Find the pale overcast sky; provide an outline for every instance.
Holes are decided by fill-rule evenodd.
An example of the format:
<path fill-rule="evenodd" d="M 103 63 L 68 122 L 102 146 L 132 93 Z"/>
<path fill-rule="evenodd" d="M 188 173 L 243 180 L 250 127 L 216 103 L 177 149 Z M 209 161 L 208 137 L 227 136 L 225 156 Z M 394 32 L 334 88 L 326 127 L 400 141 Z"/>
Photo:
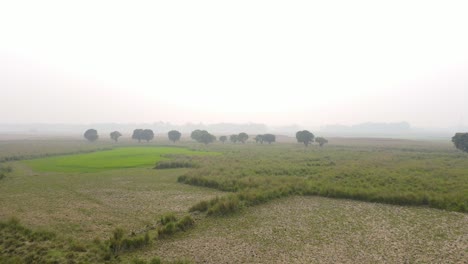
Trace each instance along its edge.
<path fill-rule="evenodd" d="M 292 124 L 319 126 L 327 124 L 351 124 L 370 121 L 390 122 L 409 121 L 413 126 L 442 127 L 468 125 L 468 1 L 377 1 L 220 1 L 12 1 L 0 1 L 0 123 L 19 123 L 38 122 L 55 123 L 142 122 L 166 121 L 174 123 L 257 122 L 273 125 Z"/>

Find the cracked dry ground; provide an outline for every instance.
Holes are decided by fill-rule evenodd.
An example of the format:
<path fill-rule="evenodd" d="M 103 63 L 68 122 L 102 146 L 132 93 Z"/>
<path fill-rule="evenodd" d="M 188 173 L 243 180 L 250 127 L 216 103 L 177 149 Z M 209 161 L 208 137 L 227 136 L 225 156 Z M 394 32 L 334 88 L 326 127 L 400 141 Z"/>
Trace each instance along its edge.
<path fill-rule="evenodd" d="M 149 259 L 157 254 L 167 259 L 188 258 L 197 263 L 468 263 L 468 214 L 424 208 L 395 206 L 362 202 L 314 197 L 292 197 L 249 208 L 234 216 L 218 218 L 203 218 L 198 221 L 196 228 L 173 238 L 157 242 L 151 247 L 137 254 Z"/>

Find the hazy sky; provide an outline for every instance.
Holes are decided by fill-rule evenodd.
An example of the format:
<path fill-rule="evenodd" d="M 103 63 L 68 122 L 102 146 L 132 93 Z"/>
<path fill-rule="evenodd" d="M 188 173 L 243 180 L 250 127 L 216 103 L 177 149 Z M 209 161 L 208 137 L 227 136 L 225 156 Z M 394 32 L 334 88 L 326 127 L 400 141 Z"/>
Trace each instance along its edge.
<path fill-rule="evenodd" d="M 133 122 L 166 121 L 179 124 L 187 122 L 258 122 L 276 125 L 293 123 L 306 126 L 319 126 L 327 124 L 351 124 L 370 121 L 392 122 L 407 121 L 416 126 L 449 126 L 468 125 L 468 1 L 377 1 L 220 1 L 21 1 L 0 1 L 0 123 L 48 122 L 52 123 Z"/>

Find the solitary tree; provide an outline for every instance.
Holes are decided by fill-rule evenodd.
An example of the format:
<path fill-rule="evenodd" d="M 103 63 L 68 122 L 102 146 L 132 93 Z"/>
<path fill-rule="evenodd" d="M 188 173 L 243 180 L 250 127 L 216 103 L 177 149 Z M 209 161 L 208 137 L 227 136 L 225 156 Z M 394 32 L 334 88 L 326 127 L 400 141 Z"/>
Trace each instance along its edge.
<path fill-rule="evenodd" d="M 139 141 L 140 143 L 143 138 L 143 129 L 136 129 L 133 131 L 132 138 L 133 139 L 138 140 L 138 143 Z"/>
<path fill-rule="evenodd" d="M 304 131 L 298 131 L 296 134 L 296 138 L 299 143 L 303 143 L 306 147 L 311 143 L 314 142 L 314 137 L 315 137 L 312 133 L 307 130 L 302 130 Z"/>
<path fill-rule="evenodd" d="M 272 134 L 265 134 L 262 136 L 262 140 L 268 143 L 268 144 L 272 144 L 271 143 L 276 141 L 276 136 Z"/>
<path fill-rule="evenodd" d="M 248 139 L 249 138 L 248 134 L 247 134 L 243 132 L 241 133 L 239 133 L 238 137 L 238 141 L 239 141 L 244 144 Z"/>
<path fill-rule="evenodd" d="M 230 141 L 234 143 L 236 143 L 238 140 L 238 135 L 233 134 L 233 135 L 230 136 Z"/>
<path fill-rule="evenodd" d="M 181 136 L 181 133 L 179 131 L 175 130 L 172 130 L 168 132 L 168 136 L 169 140 L 173 141 L 174 144 L 175 142 L 180 140 Z"/>
<path fill-rule="evenodd" d="M 263 144 L 263 135 L 257 135 L 254 139 L 256 143 L 257 143 L 261 142 L 259 143 Z"/>
<path fill-rule="evenodd" d="M 328 143 L 328 140 L 322 137 L 318 137 L 316 138 L 315 139 L 315 140 L 319 145 L 321 148 L 324 144 Z"/>
<path fill-rule="evenodd" d="M 455 136 L 452 137 L 452 141 L 457 149 L 464 151 L 464 152 L 468 152 L 468 133 L 456 133 Z"/>
<path fill-rule="evenodd" d="M 219 140 L 224 144 L 227 139 L 227 137 L 225 136 L 221 136 L 220 135 Z"/>
<path fill-rule="evenodd" d="M 84 136 L 88 141 L 93 142 L 97 140 L 99 136 L 98 135 L 97 130 L 93 129 L 89 129 L 85 131 Z"/>
<path fill-rule="evenodd" d="M 142 135 L 142 139 L 146 140 L 148 142 L 154 138 L 154 132 L 150 129 L 145 129 L 144 131 L 143 129 Z"/>
<path fill-rule="evenodd" d="M 119 140 L 117 139 L 123 135 L 121 133 L 117 131 L 114 131 L 110 133 L 110 138 L 116 142 Z"/>

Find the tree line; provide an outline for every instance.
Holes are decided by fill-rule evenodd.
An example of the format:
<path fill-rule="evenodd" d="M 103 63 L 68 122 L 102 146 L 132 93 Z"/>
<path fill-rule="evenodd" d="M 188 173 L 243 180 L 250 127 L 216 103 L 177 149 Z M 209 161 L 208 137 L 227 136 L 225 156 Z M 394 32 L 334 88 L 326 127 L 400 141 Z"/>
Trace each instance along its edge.
<path fill-rule="evenodd" d="M 197 129 L 197 130 L 192 131 L 190 137 L 199 143 L 208 144 L 218 140 L 224 144 L 228 139 L 233 143 L 240 143 L 245 144 L 249 138 L 248 134 L 244 132 L 237 134 L 233 134 L 229 136 L 223 135 L 218 138 L 212 134 L 205 130 L 201 130 Z M 322 137 L 315 137 L 314 134 L 307 130 L 305 130 L 296 132 L 296 139 L 298 143 L 303 143 L 306 148 L 312 143 L 317 142 L 321 148 L 324 144 L 328 143 L 328 140 Z M 136 140 L 140 143 L 142 141 L 148 142 L 154 139 L 155 133 L 150 129 L 135 129 L 132 135 L 132 139 Z M 276 141 L 276 136 L 272 134 L 261 134 L 257 135 L 252 139 L 261 144 L 266 143 L 270 144 Z M 100 138 L 96 129 L 87 129 L 84 134 L 84 138 L 91 142 L 94 142 Z M 168 139 L 174 143 L 180 140 L 182 134 L 176 130 L 172 130 L 167 133 Z M 117 142 L 122 135 L 119 131 L 114 131 L 109 134 L 111 140 Z"/>
<path fill-rule="evenodd" d="M 298 143 L 303 143 L 306 148 L 312 143 L 315 142 L 321 147 L 328 143 L 327 139 L 323 137 L 315 137 L 314 134 L 307 130 L 303 130 L 296 133 L 296 139 Z M 218 139 L 206 130 L 201 130 L 197 129 L 192 132 L 190 137 L 197 142 L 207 144 L 214 142 Z M 452 138 L 452 142 L 456 148 L 464 152 L 468 152 L 468 133 L 456 133 Z M 138 140 L 138 142 L 144 141 L 148 142 L 154 139 L 154 132 L 150 129 L 134 129 L 131 139 Z M 223 135 L 218 138 L 220 142 L 225 143 L 228 139 L 233 143 L 239 142 L 243 144 L 249 139 L 249 134 L 242 132 L 238 134 L 233 134 L 228 137 Z M 258 134 L 253 139 L 257 143 L 263 144 L 265 142 L 269 144 L 276 142 L 276 136 L 272 134 Z M 96 129 L 87 129 L 84 134 L 84 138 L 91 142 L 97 141 L 99 137 Z M 176 130 L 172 130 L 168 132 L 168 139 L 174 143 L 180 140 L 181 136 L 180 132 Z M 112 131 L 109 136 L 112 140 L 118 143 L 118 139 L 123 135 L 118 131 Z"/>

